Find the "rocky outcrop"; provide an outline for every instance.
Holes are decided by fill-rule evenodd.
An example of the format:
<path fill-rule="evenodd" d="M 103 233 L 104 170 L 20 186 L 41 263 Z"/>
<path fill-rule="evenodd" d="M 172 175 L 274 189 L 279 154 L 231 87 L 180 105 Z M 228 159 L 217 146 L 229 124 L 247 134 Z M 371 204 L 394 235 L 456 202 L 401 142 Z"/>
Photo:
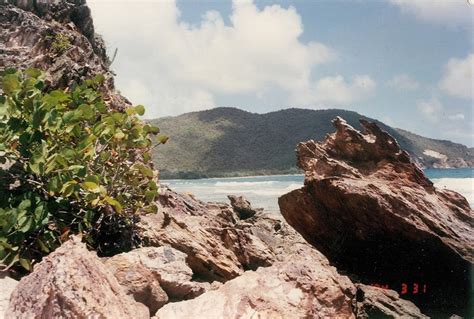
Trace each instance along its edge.
<path fill-rule="evenodd" d="M 129 295 L 132 295 L 137 302 L 141 302 L 149 308 L 151 314 L 154 314 L 158 309 L 169 301 L 184 300 L 196 297 L 212 287 L 208 282 L 196 282 L 192 279 L 193 274 L 192 270 L 187 266 L 185 254 L 170 247 L 166 246 L 160 247 L 145 247 L 133 250 L 131 252 L 119 254 L 105 260 L 105 264 L 114 274 L 120 283 L 125 289 Z"/>
<path fill-rule="evenodd" d="M 356 302 L 357 287 L 346 277 L 339 274 L 323 255 L 309 245 L 300 235 L 278 216 L 258 211 L 250 218 L 241 220 L 232 206 L 221 203 L 203 203 L 188 195 L 175 193 L 170 190 L 163 190 L 159 199 L 160 209 L 158 214 L 143 216 L 140 226 L 144 244 L 153 246 L 168 245 L 187 254 L 186 261 L 193 270 L 192 278 L 210 282 L 215 280 L 226 282 L 220 287 L 208 290 L 197 297 L 186 301 L 176 300 L 157 311 L 157 318 L 189 318 L 193 317 L 218 318 L 247 318 L 258 316 L 265 318 L 294 318 L 353 317 L 367 313 L 365 309 L 379 309 L 388 316 L 398 317 L 395 311 L 401 309 L 399 314 L 415 317 L 424 317 L 413 304 L 400 300 L 396 294 L 392 299 L 386 298 L 385 291 L 381 289 L 378 297 L 368 301 L 363 298 Z"/>
<path fill-rule="evenodd" d="M 326 258 L 317 251 L 306 245 L 293 254 L 288 256 L 286 261 L 275 262 L 271 267 L 262 267 L 255 271 L 248 271 L 236 278 L 227 282 L 223 286 L 216 290 L 208 292 L 192 300 L 168 304 L 159 310 L 155 318 L 159 319 L 190 318 L 207 318 L 211 319 L 226 318 L 365 318 L 371 314 L 381 314 L 385 317 L 402 318 L 425 318 L 413 304 L 399 299 L 396 293 L 392 291 L 389 298 L 384 290 L 371 287 L 356 288 L 352 282 L 346 277 L 338 274 L 335 268 L 330 266 Z M 370 299 L 356 299 L 357 291 L 365 290 Z"/>
<path fill-rule="evenodd" d="M 47 85 L 51 88 L 65 89 L 75 82 L 79 82 L 99 74 L 105 77 L 105 84 L 101 89 L 105 100 L 113 108 L 122 109 L 131 103 L 114 90 L 113 74 L 109 69 L 109 62 L 103 40 L 94 33 L 94 28 L 90 10 L 83 0 L 0 0 L 0 71 L 7 68 L 24 69 L 32 67 L 45 71 Z"/>
<path fill-rule="evenodd" d="M 9 304 L 10 296 L 13 291 L 17 285 L 18 281 L 8 276 L 8 274 L 4 272 L 0 272 L 0 318 L 4 318 L 4 314 Z"/>
<path fill-rule="evenodd" d="M 469 275 L 474 259 L 474 215 L 465 198 L 453 191 L 436 189 L 431 182 L 416 165 L 411 162 L 409 155 L 400 148 L 396 140 L 372 123 L 360 121 L 365 130 L 362 134 L 350 126 L 340 117 L 333 121 L 336 132 L 327 136 L 323 142 L 308 141 L 297 146 L 298 165 L 305 171 L 305 186 L 281 197 L 279 203 L 283 217 L 309 242 L 321 251 L 340 269 L 367 283 L 398 290 L 403 296 L 417 302 L 422 308 L 448 314 L 467 314 L 468 301 L 473 292 L 469 280 Z"/>
<path fill-rule="evenodd" d="M 125 293 L 114 276 L 99 259 L 96 254 L 87 250 L 85 244 L 81 243 L 79 238 L 75 237 L 67 242 L 36 265 L 33 272 L 29 275 L 22 278 L 11 296 L 9 307 L 4 318 L 18 319 L 47 318 L 149 318 L 148 309 L 141 304 L 136 302 Z"/>
<path fill-rule="evenodd" d="M 187 254 L 187 262 L 197 277 L 209 281 L 219 281 L 223 282 L 241 275 L 246 270 L 256 269 L 261 266 L 269 266 L 278 257 L 278 245 L 284 240 L 282 233 L 280 221 L 262 216 L 241 220 L 231 206 L 221 203 L 203 203 L 188 195 L 179 194 L 164 188 L 159 199 L 160 209 L 157 214 L 143 216 L 139 224 L 142 240 L 145 245 L 156 246 L 168 245 Z"/>

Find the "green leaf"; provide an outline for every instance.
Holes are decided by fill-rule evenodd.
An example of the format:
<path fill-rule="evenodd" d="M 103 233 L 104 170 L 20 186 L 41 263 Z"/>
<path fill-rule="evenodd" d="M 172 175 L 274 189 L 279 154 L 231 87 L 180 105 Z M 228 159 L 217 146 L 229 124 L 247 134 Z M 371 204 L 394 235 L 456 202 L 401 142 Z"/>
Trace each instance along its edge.
<path fill-rule="evenodd" d="M 100 180 L 99 176 L 95 175 L 90 175 L 85 178 L 85 182 L 90 182 L 94 183 L 98 185 L 100 184 Z"/>
<path fill-rule="evenodd" d="M 134 107 L 135 111 L 139 116 L 143 116 L 145 112 L 145 107 L 142 105 L 138 105 Z"/>
<path fill-rule="evenodd" d="M 86 104 L 82 104 L 78 107 L 78 111 L 82 112 L 82 116 L 86 119 L 89 120 L 93 118 L 95 114 L 95 113 L 91 105 Z"/>
<path fill-rule="evenodd" d="M 120 202 L 119 202 L 113 198 L 108 196 L 106 196 L 105 199 L 107 203 L 113 207 L 119 213 L 121 212 L 123 208 Z"/>
<path fill-rule="evenodd" d="M 115 133 L 114 136 L 115 139 L 120 140 L 124 138 L 125 138 L 125 134 L 121 131 L 119 131 Z"/>
<path fill-rule="evenodd" d="M 31 271 L 32 270 L 32 266 L 30 261 L 24 258 L 20 258 L 19 261 L 20 265 L 28 271 Z"/>
<path fill-rule="evenodd" d="M 29 68 L 25 70 L 25 74 L 29 76 L 29 77 L 36 78 L 40 77 L 42 74 L 43 73 L 39 70 L 34 68 Z"/>
<path fill-rule="evenodd" d="M 6 94 L 10 94 L 14 91 L 20 89 L 20 82 L 18 76 L 15 74 L 7 74 L 9 75 L 5 75 L 2 80 L 2 88 L 5 93 Z"/>
<path fill-rule="evenodd" d="M 148 203 L 152 203 L 154 201 L 157 194 L 157 191 L 147 191 L 145 194 L 145 198 Z"/>
<path fill-rule="evenodd" d="M 81 184 L 84 189 L 91 192 L 95 193 L 99 193 L 100 191 L 99 185 L 97 183 L 89 181 L 86 181 Z"/>
<path fill-rule="evenodd" d="M 158 135 L 156 138 L 159 143 L 162 144 L 166 144 L 169 139 L 169 137 L 164 135 Z"/>

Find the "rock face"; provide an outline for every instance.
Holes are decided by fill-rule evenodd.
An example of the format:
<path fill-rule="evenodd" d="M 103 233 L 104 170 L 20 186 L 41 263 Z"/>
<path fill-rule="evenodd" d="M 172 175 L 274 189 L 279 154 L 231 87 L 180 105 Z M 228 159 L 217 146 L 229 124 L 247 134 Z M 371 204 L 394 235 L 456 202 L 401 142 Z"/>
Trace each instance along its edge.
<path fill-rule="evenodd" d="M 168 304 L 159 310 L 155 318 L 159 319 L 190 318 L 207 318 L 211 319 L 226 318 L 364 318 L 376 313 L 384 317 L 403 318 L 425 318 L 415 306 L 407 301 L 400 300 L 395 292 L 390 291 L 391 295 L 387 297 L 387 293 L 382 289 L 364 286 L 357 289 L 347 277 L 339 275 L 334 267 L 330 266 L 326 258 L 317 251 L 307 245 L 300 247 L 298 251 L 288 256 L 287 261 L 276 262 L 270 267 L 262 267 L 255 271 L 248 271 L 236 278 L 227 282 L 223 286 L 216 290 L 208 292 L 192 300 Z M 363 289 L 371 299 L 356 300 L 356 291 Z"/>
<path fill-rule="evenodd" d="M 113 275 L 100 260 L 95 253 L 88 251 L 83 243 L 76 237 L 67 242 L 36 265 L 32 274 L 22 278 L 11 296 L 9 307 L 4 318 L 24 318 L 149 318 L 148 309 L 141 304 L 137 303 L 125 293 Z"/>
<path fill-rule="evenodd" d="M 209 281 L 219 281 L 223 282 L 241 275 L 246 270 L 255 269 L 261 266 L 268 266 L 278 257 L 278 245 L 283 239 L 281 232 L 281 222 L 264 216 L 241 220 L 231 206 L 221 203 L 203 203 L 188 195 L 183 195 L 164 189 L 163 195 L 159 197 L 160 211 L 156 214 L 143 216 L 139 224 L 142 240 L 145 245 L 156 246 L 168 245 L 186 254 L 187 262 L 197 277 Z"/>
<path fill-rule="evenodd" d="M 11 278 L 5 273 L 0 272 L 0 318 L 4 318 L 4 314 L 9 304 L 10 296 L 13 291 L 17 285 L 18 281 Z"/>
<path fill-rule="evenodd" d="M 357 312 L 360 316 L 367 313 L 366 309 L 377 309 L 388 316 L 422 318 L 424 317 L 413 304 L 400 300 L 397 295 L 391 299 L 385 296 L 385 291 L 381 289 L 378 295 L 369 302 L 362 297 L 357 305 L 355 299 L 357 288 L 347 277 L 340 275 L 324 256 L 312 247 L 293 229 L 277 216 L 258 211 L 250 218 L 241 221 L 237 213 L 231 206 L 221 203 L 203 203 L 188 195 L 178 194 L 168 190 L 162 191 L 159 200 L 161 208 L 158 214 L 144 216 L 140 224 L 143 242 L 153 246 L 168 245 L 187 254 L 186 261 L 193 271 L 192 278 L 211 282 L 215 280 L 225 282 L 220 288 L 208 290 L 197 297 L 186 301 L 180 301 L 176 297 L 175 302 L 167 304 L 157 312 L 157 318 L 256 318 L 294 318 L 355 317 Z M 163 288 L 168 291 L 162 283 Z"/>
<path fill-rule="evenodd" d="M 114 90 L 113 74 L 109 69 L 109 63 L 103 40 L 94 33 L 94 27 L 89 7 L 85 4 L 85 0 L 0 0 L 0 71 L 7 68 L 25 69 L 31 67 L 38 68 L 45 72 L 47 85 L 51 88 L 58 89 L 63 89 L 76 82 L 91 78 L 99 73 L 107 78 L 102 92 L 107 103 L 118 110 L 131 103 Z"/>
<path fill-rule="evenodd" d="M 120 283 L 126 290 L 128 294 L 133 296 L 136 301 L 142 303 L 147 306 L 152 314 L 169 301 L 184 300 L 195 297 L 210 289 L 211 285 L 207 283 L 192 281 L 193 271 L 187 266 L 185 254 L 170 247 L 163 246 L 161 247 L 145 247 L 137 249 L 127 253 L 123 253 L 106 259 L 105 264 L 114 274 Z"/>
<path fill-rule="evenodd" d="M 160 319 L 169 318 L 291 318 L 355 318 L 351 305 L 351 299 L 354 295 L 354 287 L 348 278 L 338 275 L 334 268 L 330 267 L 324 257 L 314 250 L 309 249 L 307 255 L 300 255 L 286 262 L 277 262 L 273 266 L 259 269 L 255 271 L 249 271 L 225 284 L 217 290 L 206 293 L 192 300 L 168 304 L 159 310 L 156 317 Z"/>
<path fill-rule="evenodd" d="M 333 120 L 336 132 L 327 136 L 323 142 L 308 141 L 297 146 L 298 165 L 305 171 L 305 186 L 281 197 L 279 203 L 283 217 L 309 242 L 321 251 L 340 269 L 346 271 L 365 282 L 397 290 L 406 298 L 413 299 L 423 310 L 429 309 L 438 314 L 468 314 L 469 300 L 473 293 L 469 278 L 474 256 L 474 215 L 465 198 L 453 191 L 436 189 L 393 138 L 374 124 L 360 121 L 365 130 L 361 134 L 340 118 Z"/>

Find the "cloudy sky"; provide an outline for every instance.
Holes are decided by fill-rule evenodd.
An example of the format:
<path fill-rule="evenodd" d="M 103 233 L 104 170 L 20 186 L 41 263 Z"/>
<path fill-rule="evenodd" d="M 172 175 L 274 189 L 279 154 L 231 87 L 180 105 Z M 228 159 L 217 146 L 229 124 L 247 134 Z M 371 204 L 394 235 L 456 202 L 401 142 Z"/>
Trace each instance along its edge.
<path fill-rule="evenodd" d="M 118 53 L 112 67 L 117 74 L 116 82 L 119 90 L 135 104 L 144 104 L 147 108 L 147 119 L 224 106 L 235 106 L 252 112 L 263 113 L 291 107 L 318 109 L 333 108 L 350 109 L 381 120 L 390 125 L 406 129 L 426 136 L 451 140 L 474 146 L 473 92 L 474 46 L 474 6 L 463 0 L 347 0 L 253 1 L 249 0 L 219 1 L 177 0 L 89 0 L 97 31 L 104 36 L 111 56 L 117 47 Z"/>

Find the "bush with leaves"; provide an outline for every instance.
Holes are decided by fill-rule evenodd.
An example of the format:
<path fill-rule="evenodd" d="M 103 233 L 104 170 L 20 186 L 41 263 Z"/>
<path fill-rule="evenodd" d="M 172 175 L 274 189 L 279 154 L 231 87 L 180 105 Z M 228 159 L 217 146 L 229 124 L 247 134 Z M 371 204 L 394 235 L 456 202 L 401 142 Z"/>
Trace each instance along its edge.
<path fill-rule="evenodd" d="M 44 255 L 54 249 L 72 233 L 81 233 L 86 242 L 100 254 L 107 255 L 130 249 L 135 245 L 134 224 L 139 213 L 156 212 L 155 198 L 158 190 L 151 160 L 152 136 L 159 134 L 159 129 L 143 123 L 136 115 L 143 115 L 144 107 L 140 105 L 121 112 L 107 107 L 99 92 L 104 78 L 99 76 L 66 89 L 46 92 L 41 71 L 29 69 L 24 72 L 8 70 L 2 74 L 1 83 L 3 92 L 0 98 L 0 261 L 3 267 L 22 266 L 27 270 Z M 158 135 L 158 144 L 166 142 L 166 137 Z"/>

